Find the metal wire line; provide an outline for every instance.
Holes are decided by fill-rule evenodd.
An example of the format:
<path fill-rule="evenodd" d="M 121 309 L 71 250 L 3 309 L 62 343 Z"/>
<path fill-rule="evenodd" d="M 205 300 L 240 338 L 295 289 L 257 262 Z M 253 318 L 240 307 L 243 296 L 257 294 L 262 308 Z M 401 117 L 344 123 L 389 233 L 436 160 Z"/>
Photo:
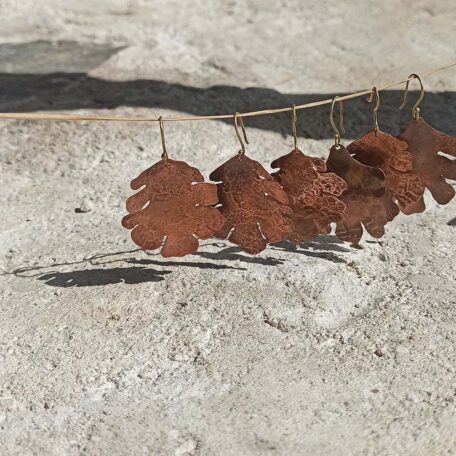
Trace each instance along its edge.
<path fill-rule="evenodd" d="M 135 122 L 171 122 L 192 121 L 209 120 L 232 119 L 234 114 L 209 115 L 205 116 L 149 117 L 142 117 L 138 116 L 134 117 L 118 116 L 88 115 L 66 114 L 57 113 L 55 114 L 41 113 L 26 112 L 22 113 L 0 113 L 0 120 L 5 120 L 9 119 L 18 120 L 69 121 L 102 121 Z M 237 117 L 242 118 L 268 115 L 293 111 L 293 106 L 290 107 L 271 109 L 241 113 L 236 113 Z M 294 106 L 295 110 L 306 109 L 333 103 L 333 99 L 327 99 Z M 362 91 L 353 93 L 338 97 L 337 101 L 344 101 L 372 94 L 372 89 Z M 428 76 L 450 68 L 456 66 L 455 62 L 418 73 L 422 76 Z M 411 75 L 409 78 L 377 87 L 378 92 L 407 83 L 414 79 Z"/>

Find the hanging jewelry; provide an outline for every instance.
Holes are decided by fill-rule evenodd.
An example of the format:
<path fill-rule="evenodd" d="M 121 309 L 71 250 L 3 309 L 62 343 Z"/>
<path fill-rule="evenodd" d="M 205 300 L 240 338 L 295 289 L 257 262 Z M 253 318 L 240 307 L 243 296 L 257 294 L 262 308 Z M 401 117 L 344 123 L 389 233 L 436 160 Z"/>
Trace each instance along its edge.
<path fill-rule="evenodd" d="M 389 222 L 394 219 L 400 210 L 406 214 L 422 211 L 417 201 L 421 200 L 425 189 L 421 179 L 412 169 L 412 156 L 408 149 L 407 143 L 381 131 L 378 124 L 378 113 L 380 106 L 380 99 L 378 89 L 374 86 L 368 101 L 372 102 L 375 98 L 376 104 L 373 112 L 374 126 L 373 130 L 349 145 L 347 149 L 352 156 L 361 163 L 371 166 L 380 168 L 385 173 L 385 193 L 383 199 Z"/>
<path fill-rule="evenodd" d="M 163 153 L 159 162 L 143 172 L 131 182 L 131 188 L 135 190 L 142 189 L 127 199 L 126 207 L 129 214 L 122 219 L 122 225 L 126 228 L 132 230 L 131 235 L 132 239 L 137 245 L 146 250 L 154 250 L 161 247 L 161 255 L 165 257 L 182 256 L 195 252 L 198 248 L 198 239 L 208 239 L 223 226 L 224 220 L 219 211 L 213 207 L 217 202 L 217 190 L 215 184 L 204 182 L 204 178 L 198 170 L 184 162 L 169 159 L 165 142 L 163 118 L 159 117 L 159 121 Z"/>
<path fill-rule="evenodd" d="M 333 120 L 333 113 L 335 104 L 339 97 L 336 96 L 332 101 L 330 113 L 330 123 L 334 131 L 335 143 L 332 147 L 326 164 L 328 171 L 336 174 L 347 182 L 348 188 L 341 197 L 346 206 L 340 221 L 336 225 L 336 236 L 344 240 L 358 245 L 363 233 L 363 226 L 371 236 L 378 238 L 384 235 L 384 227 L 387 222 L 387 215 L 382 200 L 385 191 L 384 174 L 379 168 L 364 165 L 353 158 L 344 146 L 340 144 L 340 134 Z M 344 118 L 341 112 L 341 121 Z"/>
<path fill-rule="evenodd" d="M 330 224 L 340 220 L 345 209 L 345 205 L 339 198 L 342 193 L 347 190 L 347 183 L 335 174 L 327 172 L 325 161 L 321 159 L 308 156 L 299 150 L 297 142 L 297 132 L 296 128 L 297 118 L 295 104 L 292 108 L 292 131 L 294 143 L 294 148 L 290 153 L 275 160 L 271 163 L 271 168 L 280 168 L 277 172 L 271 175 L 280 183 L 289 198 L 290 205 L 294 213 L 293 220 L 294 228 L 292 232 L 288 234 L 287 239 L 297 245 L 320 234 L 328 234 L 331 230 Z"/>
<path fill-rule="evenodd" d="M 456 179 L 456 160 L 452 160 L 439 154 L 439 152 L 456 157 L 456 137 L 448 136 L 432 127 L 423 120 L 420 116 L 420 106 L 424 97 L 424 87 L 421 78 L 416 74 L 411 74 L 406 83 L 403 102 L 400 108 L 401 109 L 406 105 L 410 78 L 418 79 L 421 89 L 420 97 L 412 109 L 412 118 L 406 128 L 399 137 L 399 139 L 406 141 L 410 152 L 413 158 L 413 170 L 421 179 L 424 186 L 429 189 L 434 199 L 440 204 L 446 204 L 455 196 L 455 190 L 450 184 L 446 182 L 446 179 Z M 423 198 L 411 208 L 425 209 Z"/>
<path fill-rule="evenodd" d="M 264 250 L 267 244 L 282 241 L 293 229 L 292 221 L 293 213 L 288 204 L 288 197 L 281 187 L 269 174 L 260 163 L 249 158 L 245 154 L 245 147 L 244 140 L 248 144 L 246 133 L 242 118 L 237 112 L 234 116 L 235 132 L 241 146 L 240 150 L 237 155 L 230 159 L 210 174 L 210 179 L 218 183 L 218 198 L 221 205 L 219 209 L 226 221 L 222 229 L 217 232 L 215 236 L 237 244 L 241 249 L 251 254 L 256 254 Z M 239 131 L 239 125 L 242 129 L 243 139 Z"/>

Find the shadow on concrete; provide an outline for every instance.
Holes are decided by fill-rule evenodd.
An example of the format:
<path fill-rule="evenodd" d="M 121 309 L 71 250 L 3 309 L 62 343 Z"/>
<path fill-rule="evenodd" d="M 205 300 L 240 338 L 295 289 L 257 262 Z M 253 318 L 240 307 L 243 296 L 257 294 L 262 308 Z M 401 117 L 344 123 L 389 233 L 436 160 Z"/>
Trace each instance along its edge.
<path fill-rule="evenodd" d="M 243 252 L 239 247 L 233 246 L 223 248 L 223 249 L 217 252 L 197 252 L 194 254 L 203 258 L 219 261 L 239 261 L 245 263 L 252 264 L 256 264 L 264 266 L 274 266 L 278 265 L 283 264 L 285 260 L 271 257 L 252 256 L 248 254 Z M 222 246 L 226 246 L 223 243 Z"/>
<path fill-rule="evenodd" d="M 291 252 L 304 255 L 311 257 L 323 259 L 337 263 L 345 263 L 347 262 L 335 253 L 351 252 L 349 248 L 344 247 L 345 243 L 334 236 L 325 236 L 321 235 L 310 241 L 308 241 L 298 246 L 290 242 L 286 241 L 269 245 L 266 250 Z M 251 256 L 242 252 L 240 248 L 235 246 L 231 246 L 216 252 L 197 252 L 194 254 L 209 259 L 218 260 L 239 261 L 247 263 L 264 265 L 265 266 L 274 266 L 285 263 L 285 259 L 271 257 Z M 214 243 L 213 245 L 219 247 L 224 247 L 223 243 Z"/>
<path fill-rule="evenodd" d="M 171 271 L 157 271 L 152 269 L 141 267 L 118 267 L 107 269 L 89 269 L 65 272 L 52 272 L 44 274 L 38 277 L 38 280 L 45 281 L 45 284 L 56 287 L 77 287 L 100 286 L 119 283 L 131 284 L 135 284 L 147 282 L 156 282 L 164 280 L 163 276 L 171 273 Z"/>
<path fill-rule="evenodd" d="M 122 106 L 152 108 L 172 110 L 195 115 L 223 114 L 237 111 L 241 112 L 289 106 L 293 104 L 302 104 L 333 97 L 344 93 L 282 93 L 272 89 L 256 87 L 244 88 L 224 85 L 202 88 L 156 80 L 111 81 L 95 78 L 83 73 L 56 72 L 47 74 L 22 74 L 0 73 L 0 112 L 54 111 L 110 109 Z M 421 114 L 430 124 L 448 134 L 456 136 L 456 124 L 450 110 L 456 106 L 456 92 L 426 92 Z M 403 90 L 389 90 L 381 92 L 381 107 L 379 119 L 382 130 L 397 135 L 410 119 L 410 107 L 418 96 L 418 91 L 411 91 L 408 108 L 401 111 L 397 108 L 401 103 Z M 298 118 L 298 134 L 302 137 L 317 139 L 332 138 L 333 134 L 328 122 L 328 105 L 300 111 Z M 347 138 L 359 137 L 372 129 L 372 106 L 361 97 L 345 103 L 345 122 Z M 285 136 L 290 134 L 290 113 L 279 114 L 250 118 L 246 120 L 246 126 L 278 132 Z"/>
<path fill-rule="evenodd" d="M 63 287 L 82 286 L 93 286 L 120 283 L 132 284 L 146 282 L 156 282 L 164 279 L 163 275 L 169 274 L 173 271 L 158 271 L 142 266 L 137 266 L 106 268 L 95 268 L 99 266 L 115 263 L 125 263 L 143 265 L 154 265 L 162 267 L 193 267 L 201 269 L 211 269 L 215 270 L 226 269 L 236 269 L 241 270 L 245 268 L 207 262 L 191 262 L 128 258 L 119 256 L 143 251 L 139 249 L 132 250 L 106 253 L 93 255 L 82 260 L 20 267 L 8 272 L 4 272 L 0 275 L 14 275 L 21 278 L 36 278 L 44 281 L 47 285 Z M 55 267 L 64 269 L 69 266 L 87 264 L 88 262 L 92 267 L 70 271 L 56 271 Z M 53 269 L 52 272 L 42 272 L 47 269 Z"/>
<path fill-rule="evenodd" d="M 213 270 L 230 269 L 245 270 L 245 268 L 241 268 L 237 267 L 220 264 L 205 262 L 178 261 L 155 260 L 148 259 L 132 259 L 127 261 L 127 263 L 135 264 L 148 265 L 153 265 L 171 267 L 193 267 L 201 269 L 215 269 Z M 200 255 L 196 253 L 192 255 Z"/>
<path fill-rule="evenodd" d="M 216 252 L 197 252 L 192 255 L 216 262 L 192 261 L 171 261 L 160 258 L 157 253 L 150 254 L 146 252 L 147 258 L 133 258 L 123 256 L 144 251 L 136 249 L 92 255 L 82 260 L 20 267 L 8 272 L 4 272 L 0 275 L 14 275 L 21 278 L 36 278 L 42 281 L 47 285 L 59 287 L 88 286 L 98 286 L 119 283 L 133 284 L 147 282 L 156 282 L 164 280 L 164 276 L 170 274 L 173 270 L 156 270 L 145 267 L 152 265 L 160 267 L 175 268 L 185 267 L 214 270 L 246 270 L 246 268 L 219 263 L 223 261 L 237 262 L 267 266 L 277 266 L 283 264 L 286 260 L 282 258 L 251 256 L 242 252 L 238 246 L 227 246 L 224 242 L 209 244 L 222 249 Z M 346 261 L 336 254 L 351 251 L 343 246 L 344 243 L 333 236 L 320 236 L 299 246 L 286 241 L 269 246 L 268 249 L 284 251 L 322 259 L 337 263 L 346 263 Z M 59 271 L 55 268 L 65 269 L 69 266 L 82 265 L 90 263 L 90 268 L 67 271 Z M 125 263 L 136 266 L 106 267 L 98 267 L 114 263 Z M 49 272 L 43 271 L 53 269 Z"/>
<path fill-rule="evenodd" d="M 334 236 L 328 236 L 321 235 L 312 240 L 305 242 L 298 246 L 288 241 L 282 241 L 271 246 L 272 249 L 282 250 L 293 253 L 300 254 L 311 257 L 323 259 L 336 263 L 347 263 L 347 261 L 335 253 L 333 252 L 343 253 L 351 250 L 343 246 L 345 243 Z"/>

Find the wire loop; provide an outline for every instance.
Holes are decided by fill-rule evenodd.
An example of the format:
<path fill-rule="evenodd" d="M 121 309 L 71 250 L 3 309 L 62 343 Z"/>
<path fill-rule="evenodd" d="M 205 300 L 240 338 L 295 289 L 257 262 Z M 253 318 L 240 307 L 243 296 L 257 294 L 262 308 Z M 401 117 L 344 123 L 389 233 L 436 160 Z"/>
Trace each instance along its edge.
<path fill-rule="evenodd" d="M 412 109 L 412 115 L 414 120 L 418 120 L 420 116 L 420 106 L 423 100 L 424 96 L 424 88 L 423 83 L 419 75 L 415 73 L 411 73 L 406 82 L 403 101 L 399 109 L 403 109 L 407 102 L 407 98 L 408 94 L 409 86 L 411 79 L 418 79 L 420 86 L 420 94 L 419 98 L 415 104 Z"/>
<path fill-rule="evenodd" d="M 238 155 L 245 155 L 245 147 L 244 140 L 246 144 L 249 144 L 243 120 L 238 111 L 233 116 L 234 122 L 234 126 L 236 135 L 241 146 L 241 148 L 238 153 L 240 154 Z M 240 125 L 242 130 L 244 141 L 243 140 L 239 132 L 238 126 Z"/>
<path fill-rule="evenodd" d="M 339 131 L 336 126 L 333 118 L 335 105 L 336 102 L 339 101 L 339 126 L 341 133 L 345 133 L 344 123 L 344 119 L 343 102 L 340 96 L 335 96 L 331 102 L 331 106 L 329 118 L 332 129 L 333 128 L 336 147 L 339 147 L 340 143 L 341 136 Z"/>
<path fill-rule="evenodd" d="M 294 144 L 294 150 L 296 150 L 298 149 L 297 130 L 297 117 L 296 106 L 294 103 L 292 106 L 292 132 Z"/>
<path fill-rule="evenodd" d="M 162 153 L 161 157 L 166 163 L 168 160 L 168 155 L 166 147 L 164 131 L 164 122 L 162 116 L 159 116 L 158 120 L 160 128 L 161 139 L 162 147 Z"/>
<path fill-rule="evenodd" d="M 380 99 L 379 92 L 376 86 L 375 85 L 372 89 L 371 93 L 367 100 L 369 103 L 373 102 L 375 96 L 376 103 L 373 111 L 374 129 L 377 132 L 379 130 L 378 117 L 378 112 L 380 108 Z"/>

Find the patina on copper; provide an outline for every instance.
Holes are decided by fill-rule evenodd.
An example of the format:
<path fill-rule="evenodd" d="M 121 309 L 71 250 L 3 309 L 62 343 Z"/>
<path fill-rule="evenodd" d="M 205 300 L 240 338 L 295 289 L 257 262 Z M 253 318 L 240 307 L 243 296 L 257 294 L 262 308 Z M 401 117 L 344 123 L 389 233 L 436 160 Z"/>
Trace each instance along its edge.
<path fill-rule="evenodd" d="M 342 214 L 345 209 L 345 205 L 339 197 L 347 188 L 346 182 L 335 174 L 327 172 L 326 165 L 322 159 L 307 156 L 298 149 L 294 149 L 292 152 L 279 158 L 272 162 L 271 167 L 281 169 L 272 175 L 280 184 L 289 197 L 289 203 L 294 213 L 293 219 L 294 229 L 286 238 L 297 245 L 320 234 L 328 234 L 331 230 L 330 224 L 341 220 Z"/>
<path fill-rule="evenodd" d="M 456 157 L 456 137 L 448 136 L 427 124 L 422 118 L 419 117 L 411 120 L 405 130 L 399 137 L 402 140 L 406 141 L 408 145 L 408 149 L 412 155 L 413 159 L 413 169 L 421 178 L 424 186 L 429 189 L 434 199 L 440 204 L 446 204 L 455 196 L 455 191 L 453 187 L 445 181 L 448 179 L 456 180 L 456 160 L 452 160 L 439 154 L 439 152 Z M 422 198 L 418 204 L 424 209 L 425 207 Z"/>
<path fill-rule="evenodd" d="M 281 187 L 258 162 L 253 160 L 242 154 L 238 154 L 213 171 L 210 176 L 211 180 L 218 182 L 218 198 L 221 205 L 219 208 L 226 221 L 222 229 L 215 233 L 216 237 L 229 240 L 248 253 L 256 254 L 264 250 L 268 242 L 274 243 L 283 240 L 293 229 L 292 217 L 293 213 L 288 204 L 288 197 Z"/>
<path fill-rule="evenodd" d="M 328 171 L 336 174 L 347 182 L 348 188 L 341 197 L 346 206 L 341 219 L 336 226 L 336 236 L 343 240 L 356 244 L 360 241 L 363 233 L 363 225 L 369 234 L 377 238 L 384 236 L 384 227 L 388 221 L 386 212 L 383 202 L 383 197 L 385 192 L 384 173 L 378 168 L 368 166 L 359 162 L 352 157 L 345 147 L 339 144 L 332 147 L 326 164 Z"/>
<path fill-rule="evenodd" d="M 422 180 L 418 174 L 412 170 L 412 156 L 408 149 L 407 143 L 379 130 L 375 129 L 351 144 L 346 148 L 354 158 L 363 164 L 379 168 L 385 173 L 385 192 L 383 200 L 389 221 L 393 220 L 400 210 L 407 214 L 421 212 L 424 208 L 420 207 L 419 202 L 422 198 L 425 188 Z"/>
<path fill-rule="evenodd" d="M 128 198 L 126 205 L 129 214 L 123 218 L 122 224 L 125 228 L 132 229 L 131 236 L 133 240 L 137 245 L 146 250 L 153 250 L 161 247 L 161 255 L 165 257 L 182 256 L 195 252 L 198 247 L 198 239 L 207 239 L 224 226 L 224 218 L 217 209 L 213 207 L 217 202 L 217 190 L 215 184 L 204 182 L 204 178 L 198 170 L 181 161 L 175 161 L 164 157 L 164 159 L 156 163 L 131 182 L 131 189 L 137 190 L 143 187 L 140 191 Z"/>

